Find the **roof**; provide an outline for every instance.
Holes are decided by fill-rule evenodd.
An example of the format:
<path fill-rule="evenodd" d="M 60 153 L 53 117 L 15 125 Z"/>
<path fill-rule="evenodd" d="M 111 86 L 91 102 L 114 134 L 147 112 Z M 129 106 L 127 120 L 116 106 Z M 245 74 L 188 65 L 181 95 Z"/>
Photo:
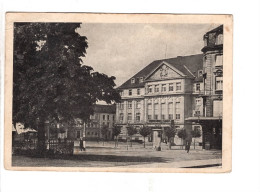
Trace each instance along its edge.
<path fill-rule="evenodd" d="M 204 35 L 206 35 L 210 33 L 218 32 L 222 32 L 223 34 L 223 25 L 221 25 L 209 31 Z"/>
<path fill-rule="evenodd" d="M 114 113 L 115 115 L 116 111 L 116 106 L 115 104 L 111 105 L 100 105 L 98 104 L 94 106 L 94 113 L 109 113 L 113 114 Z"/>
<path fill-rule="evenodd" d="M 137 82 L 137 78 L 142 77 L 143 77 L 144 80 L 148 75 L 162 64 L 162 62 L 166 62 L 166 63 L 180 71 L 189 78 L 197 78 L 198 76 L 198 70 L 202 70 L 203 68 L 203 54 L 199 54 L 195 55 L 185 56 L 180 56 L 173 58 L 164 59 L 160 60 L 156 60 L 151 63 L 144 68 L 132 77 L 129 79 L 119 87 L 117 88 L 120 89 L 129 88 L 133 88 L 144 87 L 145 81 L 141 83 Z M 135 78 L 135 83 L 131 83 L 131 78 Z"/>

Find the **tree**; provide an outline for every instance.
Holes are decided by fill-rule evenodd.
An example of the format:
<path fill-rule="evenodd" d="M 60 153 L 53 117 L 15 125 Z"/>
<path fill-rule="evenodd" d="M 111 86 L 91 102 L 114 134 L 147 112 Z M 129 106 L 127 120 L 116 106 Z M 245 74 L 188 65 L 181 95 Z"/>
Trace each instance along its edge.
<path fill-rule="evenodd" d="M 182 130 L 179 130 L 177 134 L 179 138 L 181 138 L 183 142 L 184 145 L 184 140 L 186 139 L 187 135 L 187 133 L 185 129 L 180 129 Z"/>
<path fill-rule="evenodd" d="M 132 136 L 137 133 L 137 129 L 136 128 L 132 126 L 128 126 L 127 129 L 127 133 L 130 138 L 130 145 L 132 148 Z"/>
<path fill-rule="evenodd" d="M 121 132 L 121 126 L 117 126 L 119 125 L 115 126 L 114 125 L 113 131 L 113 135 L 116 137 L 115 142 L 115 147 L 119 146 L 118 145 L 118 136 Z"/>
<path fill-rule="evenodd" d="M 101 132 L 103 140 L 103 146 L 104 144 L 104 140 L 108 139 L 107 138 L 108 128 L 108 126 L 106 125 L 102 127 Z"/>
<path fill-rule="evenodd" d="M 174 138 L 176 134 L 176 129 L 171 127 L 169 127 L 165 129 L 165 135 L 167 136 L 168 140 L 169 149 L 171 149 L 171 138 Z"/>
<path fill-rule="evenodd" d="M 114 89 L 115 85 L 114 81 L 115 77 L 109 77 L 104 74 L 94 72 L 92 67 L 83 65 L 81 57 L 85 56 L 88 45 L 86 37 L 78 34 L 76 30 L 80 27 L 80 23 L 14 23 L 14 47 L 13 70 L 13 123 L 18 122 L 22 122 L 31 127 L 37 127 L 38 131 L 38 150 L 40 156 L 45 153 L 45 122 L 48 121 L 66 122 L 76 118 L 81 118 L 85 123 L 93 112 L 93 105 L 99 100 L 103 100 L 108 103 L 120 101 L 120 94 Z"/>
<path fill-rule="evenodd" d="M 150 133 L 151 135 L 152 129 L 150 127 L 144 126 L 141 128 L 140 129 L 139 133 L 143 136 L 144 140 L 144 149 L 145 147 L 145 139 Z"/>
<path fill-rule="evenodd" d="M 195 139 L 201 137 L 201 133 L 200 129 L 196 128 L 195 127 L 193 131 L 192 129 L 191 135 L 192 134 L 193 139 L 194 137 L 194 150 L 195 148 Z"/>

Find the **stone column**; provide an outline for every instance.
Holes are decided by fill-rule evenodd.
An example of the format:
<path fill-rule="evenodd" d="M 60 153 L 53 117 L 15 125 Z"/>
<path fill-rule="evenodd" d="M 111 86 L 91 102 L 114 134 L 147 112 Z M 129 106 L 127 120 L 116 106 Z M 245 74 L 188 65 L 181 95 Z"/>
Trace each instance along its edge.
<path fill-rule="evenodd" d="M 166 114 L 164 115 L 166 115 L 165 119 L 169 119 L 169 115 L 168 106 L 168 97 L 166 97 L 165 100 Z"/>

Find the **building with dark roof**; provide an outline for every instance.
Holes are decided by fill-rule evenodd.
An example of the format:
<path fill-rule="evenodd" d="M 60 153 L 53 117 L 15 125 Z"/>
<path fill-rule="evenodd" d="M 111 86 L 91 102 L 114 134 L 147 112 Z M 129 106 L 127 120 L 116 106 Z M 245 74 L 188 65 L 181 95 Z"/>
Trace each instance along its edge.
<path fill-rule="evenodd" d="M 173 58 L 158 60 L 152 62 L 128 80 L 118 88 L 121 92 L 122 102 L 117 104 L 116 121 L 117 124 L 123 127 L 120 137 L 125 138 L 127 134 L 126 127 L 129 126 L 133 126 L 139 129 L 145 125 L 155 128 L 159 127 L 162 129 L 171 125 L 172 120 L 174 120 L 175 128 L 178 130 L 184 128 L 189 130 L 193 129 L 190 123 L 186 124 L 185 119 L 196 114 L 202 113 L 202 107 L 195 107 L 196 103 L 202 102 L 200 98 L 196 98 L 203 90 L 203 54 L 197 54 L 199 55 L 180 56 Z M 181 145 L 182 142 L 180 138 L 175 138 L 174 142 Z M 140 135 L 136 134 L 133 138 L 137 139 L 141 139 Z"/>

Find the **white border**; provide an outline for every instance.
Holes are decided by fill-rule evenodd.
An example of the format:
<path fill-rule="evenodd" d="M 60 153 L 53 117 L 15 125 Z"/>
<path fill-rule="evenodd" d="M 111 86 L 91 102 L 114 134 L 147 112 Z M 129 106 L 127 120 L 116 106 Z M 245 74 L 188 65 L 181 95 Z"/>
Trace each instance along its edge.
<path fill-rule="evenodd" d="M 184 0 L 178 1 L 147 1 L 142 2 L 137 0 L 126 1 L 95 1 L 91 2 L 83 1 L 62 1 L 58 2 L 50 1 L 14 1 L 6 0 L 4 6 L 0 4 L 1 12 L 1 78 L 1 168 L 1 191 L 69 191 L 137 191 L 228 191 L 260 191 L 260 152 L 259 125 L 258 121 L 260 116 L 259 111 L 259 100 L 260 96 L 259 75 L 260 68 L 259 55 L 260 51 L 259 47 L 260 41 L 260 6 L 258 0 L 242 1 L 232 1 L 220 0 L 211 2 L 207 0 L 203 1 Z M 4 170 L 3 165 L 3 73 L 3 64 L 4 14 L 5 11 L 39 11 L 98 12 L 123 12 L 183 13 L 226 13 L 234 15 L 234 61 L 233 70 L 234 74 L 233 127 L 233 161 L 232 172 L 228 174 L 152 174 L 147 173 L 143 174 L 137 173 L 128 174 L 124 173 L 64 173 L 42 172 L 17 172 Z"/>

